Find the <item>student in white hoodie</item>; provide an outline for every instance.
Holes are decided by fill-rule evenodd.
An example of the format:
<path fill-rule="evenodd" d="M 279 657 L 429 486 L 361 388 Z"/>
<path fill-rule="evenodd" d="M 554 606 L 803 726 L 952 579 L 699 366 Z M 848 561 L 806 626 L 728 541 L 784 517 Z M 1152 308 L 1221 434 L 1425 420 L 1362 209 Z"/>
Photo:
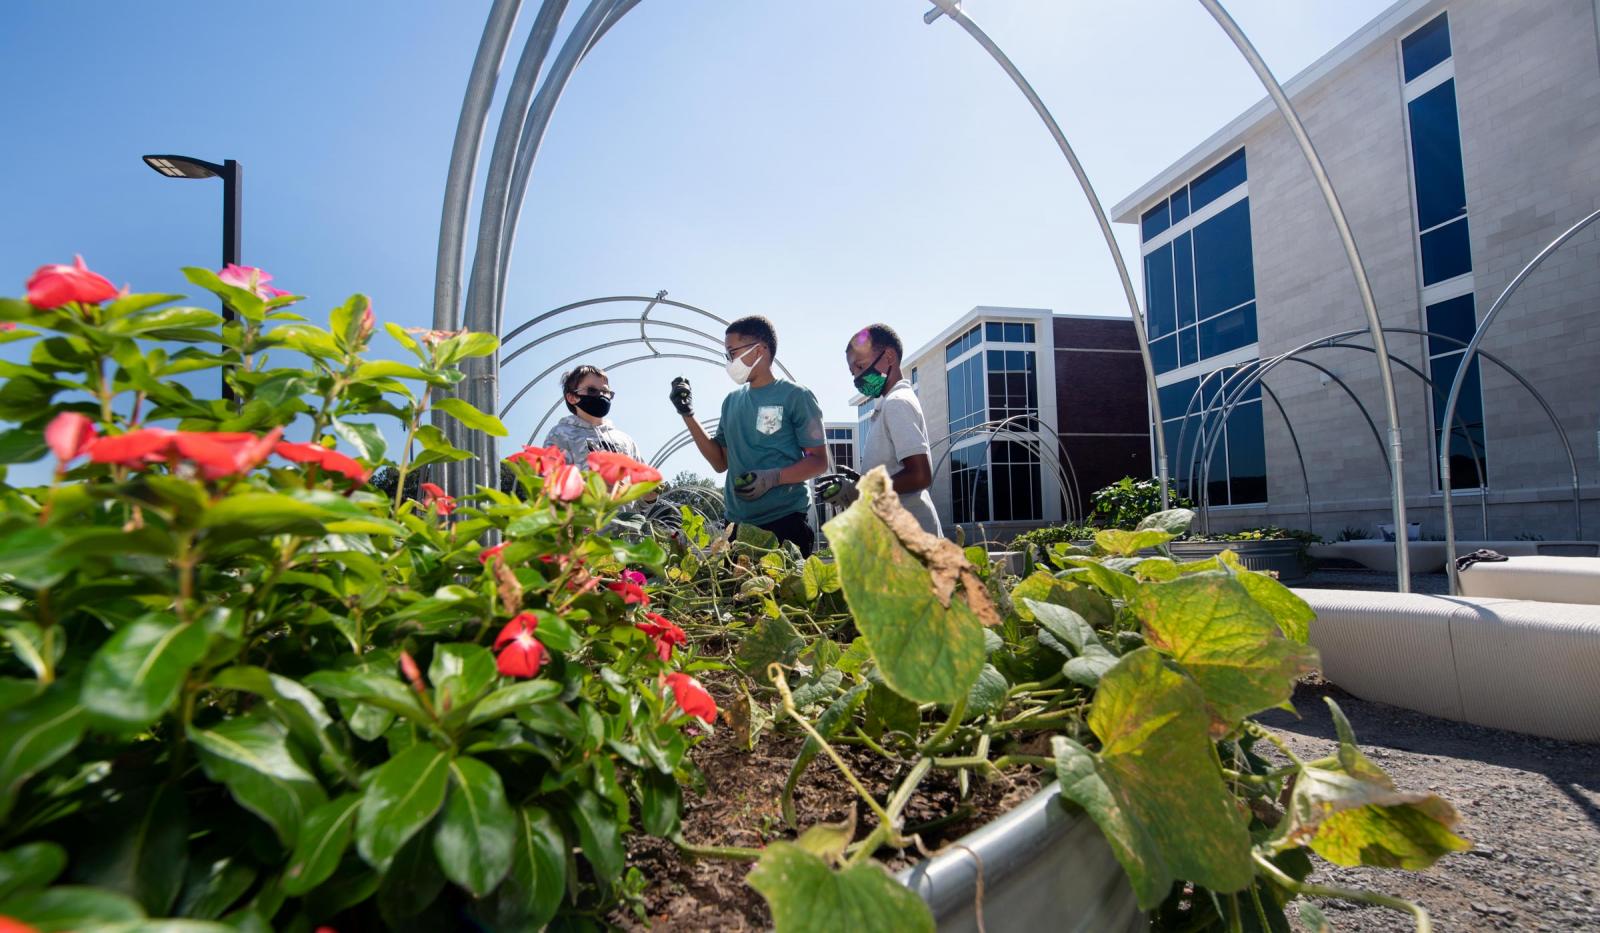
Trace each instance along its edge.
<path fill-rule="evenodd" d="M 544 442 L 547 447 L 554 446 L 563 452 L 568 462 L 581 468 L 585 466 L 588 454 L 595 451 L 622 453 L 642 463 L 638 446 L 630 436 L 615 426 L 608 418 L 614 396 L 605 372 L 593 365 L 581 365 L 563 376 L 563 400 L 570 413 L 552 427 Z"/>

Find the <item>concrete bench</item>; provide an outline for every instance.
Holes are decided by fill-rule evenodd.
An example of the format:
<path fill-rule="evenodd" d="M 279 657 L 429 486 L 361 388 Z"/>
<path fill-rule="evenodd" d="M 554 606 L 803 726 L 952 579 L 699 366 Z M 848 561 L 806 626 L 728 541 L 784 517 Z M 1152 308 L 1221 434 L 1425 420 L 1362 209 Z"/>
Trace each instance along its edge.
<path fill-rule="evenodd" d="M 1310 631 L 1311 642 L 1321 654 L 1324 677 L 1354 695 L 1453 720 L 1559 739 L 1600 742 L 1600 606 L 1478 597 L 1456 597 L 1359 591 L 1296 589 L 1317 614 Z"/>
<path fill-rule="evenodd" d="M 1464 555 L 1485 547 L 1507 556 L 1558 555 L 1600 557 L 1600 543 L 1573 541 L 1514 541 L 1457 541 L 1457 555 Z M 1392 573 L 1396 571 L 1396 550 L 1394 543 L 1371 539 L 1315 545 L 1308 547 L 1308 555 L 1316 559 L 1334 558 L 1355 561 L 1373 570 Z M 1414 541 L 1407 542 L 1413 573 L 1430 573 L 1443 571 L 1446 559 L 1446 547 L 1443 541 Z"/>
<path fill-rule="evenodd" d="M 1503 562 L 1477 562 L 1459 574 L 1461 595 L 1472 597 L 1490 597 L 1594 605 L 1600 605 L 1600 557 L 1518 556 Z"/>

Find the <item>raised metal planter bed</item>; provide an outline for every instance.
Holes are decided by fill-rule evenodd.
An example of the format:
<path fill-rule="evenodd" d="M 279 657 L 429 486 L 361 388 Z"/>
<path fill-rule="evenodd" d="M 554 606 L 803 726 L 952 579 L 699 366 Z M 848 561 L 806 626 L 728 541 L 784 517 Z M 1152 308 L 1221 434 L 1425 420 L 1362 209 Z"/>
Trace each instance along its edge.
<path fill-rule="evenodd" d="M 981 910 L 985 928 L 990 931 L 1026 930 L 1059 933 L 1116 933 L 1148 929 L 1148 923 L 1120 866 L 1093 820 L 1080 809 L 1061 800 L 1054 781 L 1031 798 L 985 826 L 965 836 L 941 854 L 899 873 L 898 878 L 928 902 L 941 933 L 977 931 L 979 866 L 982 874 Z"/>
<path fill-rule="evenodd" d="M 1303 546 L 1298 540 L 1284 538 L 1254 541 L 1220 542 L 1196 541 L 1174 541 L 1168 545 L 1174 557 L 1181 561 L 1199 560 L 1215 556 L 1225 549 L 1235 551 L 1244 567 L 1257 571 L 1275 571 L 1282 582 L 1293 582 L 1305 576 L 1305 570 L 1301 557 Z"/>

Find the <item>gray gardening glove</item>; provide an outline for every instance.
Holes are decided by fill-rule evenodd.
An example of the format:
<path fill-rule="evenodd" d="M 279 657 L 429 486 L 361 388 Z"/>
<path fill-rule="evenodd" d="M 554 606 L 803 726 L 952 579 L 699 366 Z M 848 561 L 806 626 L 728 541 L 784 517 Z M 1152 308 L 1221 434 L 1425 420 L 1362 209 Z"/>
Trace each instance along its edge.
<path fill-rule="evenodd" d="M 692 393 L 689 380 L 680 376 L 673 380 L 669 399 L 678 413 L 683 416 L 693 416 Z"/>
<path fill-rule="evenodd" d="M 740 498 L 747 501 L 759 498 L 779 484 L 780 469 L 773 468 L 746 472 L 737 477 L 734 484 L 735 494 Z"/>
<path fill-rule="evenodd" d="M 856 484 L 859 477 L 854 471 L 842 468 L 839 472 L 828 474 L 818 479 L 816 484 L 819 497 L 823 503 L 844 508 L 854 503 L 859 496 Z"/>

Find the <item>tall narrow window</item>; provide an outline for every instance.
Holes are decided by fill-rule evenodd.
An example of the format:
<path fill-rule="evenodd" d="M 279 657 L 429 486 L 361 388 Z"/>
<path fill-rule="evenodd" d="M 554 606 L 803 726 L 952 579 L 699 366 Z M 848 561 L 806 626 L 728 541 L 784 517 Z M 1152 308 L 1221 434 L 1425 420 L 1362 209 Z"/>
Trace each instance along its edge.
<path fill-rule="evenodd" d="M 1481 381 L 1476 359 L 1466 374 L 1453 424 L 1444 425 L 1444 403 L 1464 355 L 1464 346 L 1477 328 L 1468 208 L 1448 15 L 1442 13 L 1402 39 L 1400 52 L 1411 168 L 1423 325 L 1426 331 L 1436 461 L 1440 452 L 1448 450 L 1452 489 L 1477 488 L 1488 483 Z"/>

